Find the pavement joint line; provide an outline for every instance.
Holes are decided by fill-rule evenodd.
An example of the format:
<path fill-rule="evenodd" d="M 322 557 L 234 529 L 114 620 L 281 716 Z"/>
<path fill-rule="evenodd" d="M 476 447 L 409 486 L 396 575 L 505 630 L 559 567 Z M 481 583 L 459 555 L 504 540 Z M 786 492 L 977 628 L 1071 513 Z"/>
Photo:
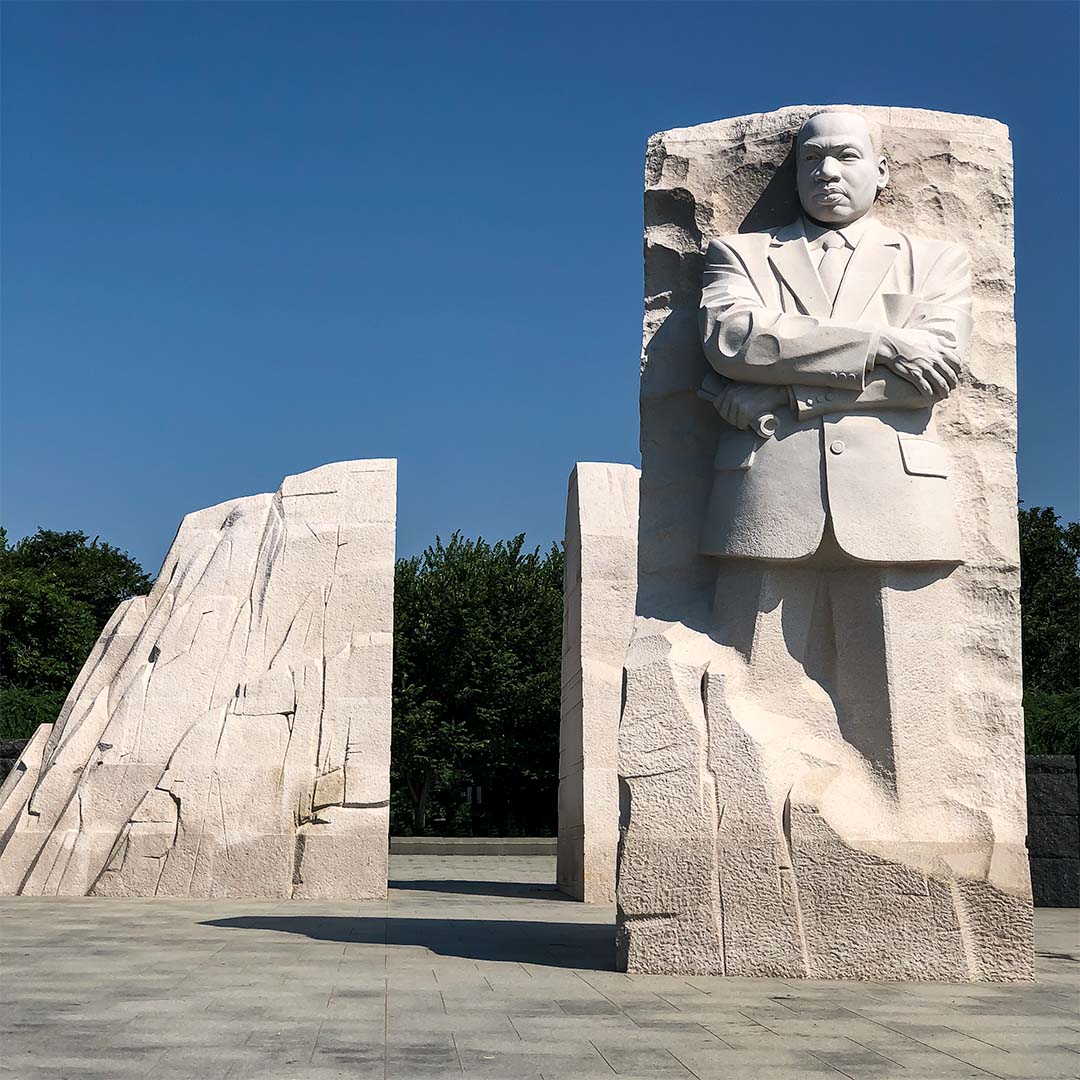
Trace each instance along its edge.
<path fill-rule="evenodd" d="M 589 1044 L 597 1053 L 612 1072 L 617 1074 L 617 1071 L 612 1064 L 594 1042 L 590 1039 Z"/>
<path fill-rule="evenodd" d="M 775 1036 L 783 1038 L 783 1035 L 772 1028 L 741 1010 L 739 1009 L 737 1014 L 746 1020 L 755 1025 L 762 1028 L 766 1031 Z"/>
<path fill-rule="evenodd" d="M 465 1071 L 457 1043 L 455 1034 L 451 1031 L 451 1039 L 458 1065 L 459 1070 L 463 1075 Z"/>
<path fill-rule="evenodd" d="M 383 1068 L 384 1080 L 389 1077 L 389 979 L 387 976 L 384 980 L 383 1025 Z M 384 966 L 386 962 L 386 955 L 384 951 Z"/>
<path fill-rule="evenodd" d="M 696 1079 L 694 1080 L 701 1080 L 700 1074 L 699 1074 L 689 1065 L 680 1058 L 678 1056 L 672 1048 L 667 1048 L 672 1057 Z"/>
<path fill-rule="evenodd" d="M 679 1058 L 670 1047 L 665 1047 L 666 1052 L 678 1063 L 678 1065 L 697 1080 L 701 1080 L 699 1074 Z"/>
<path fill-rule="evenodd" d="M 699 1022 L 695 1025 L 713 1038 L 717 1040 L 729 1049 L 734 1050 L 734 1046 L 730 1043 L 729 1043 L 718 1034 L 705 1026 L 705 1025 Z"/>
<path fill-rule="evenodd" d="M 586 980 L 582 979 L 585 984 L 616 1008 L 620 1014 L 628 1017 L 637 1027 L 642 1027 L 633 1016 L 628 1013 L 625 1009 L 612 999 L 599 988 L 588 983 Z M 575 975 L 580 976 L 578 972 L 574 972 Z"/>
<path fill-rule="evenodd" d="M 658 991 L 653 991 L 654 995 L 666 1004 L 673 1008 L 678 1012 L 682 1012 L 683 1011 L 678 1005 L 664 997 L 663 994 Z"/>
<path fill-rule="evenodd" d="M 903 1064 L 889 1057 L 885 1054 L 857 1040 L 850 1036 L 843 1036 L 847 1039 L 864 1050 L 883 1058 L 891 1063 L 896 1065 L 901 1068 L 906 1068 Z"/>
<path fill-rule="evenodd" d="M 967 1038 L 972 1039 L 996 1050 L 1006 1053 L 1012 1053 L 1007 1048 L 997 1045 L 979 1037 L 953 1027 L 950 1027 L 945 1030 L 953 1031 Z"/>
<path fill-rule="evenodd" d="M 976 1069 L 1000 1080 L 1007 1080 L 998 1074 L 993 1072 L 941 1048 L 936 1047 L 900 1030 L 878 1021 L 881 1026 L 937 1053 L 943 1054 L 963 1064 Z"/>
<path fill-rule="evenodd" d="M 848 1078 L 848 1080 L 858 1080 L 858 1078 L 854 1077 L 818 1054 L 808 1048 L 804 1051 L 810 1056 L 821 1062 L 834 1071 Z"/>

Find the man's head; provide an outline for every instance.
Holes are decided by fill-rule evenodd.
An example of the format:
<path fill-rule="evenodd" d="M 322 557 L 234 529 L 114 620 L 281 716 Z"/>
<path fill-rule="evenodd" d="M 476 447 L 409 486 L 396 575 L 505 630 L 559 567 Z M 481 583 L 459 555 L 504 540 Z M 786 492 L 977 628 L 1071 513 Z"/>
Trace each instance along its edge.
<path fill-rule="evenodd" d="M 800 201 L 806 214 L 823 225 L 840 228 L 857 220 L 870 211 L 878 194 L 887 184 L 889 177 L 887 160 L 880 152 L 867 121 L 857 112 L 840 110 L 818 112 L 807 120 L 797 134 L 795 143 L 797 184 Z"/>

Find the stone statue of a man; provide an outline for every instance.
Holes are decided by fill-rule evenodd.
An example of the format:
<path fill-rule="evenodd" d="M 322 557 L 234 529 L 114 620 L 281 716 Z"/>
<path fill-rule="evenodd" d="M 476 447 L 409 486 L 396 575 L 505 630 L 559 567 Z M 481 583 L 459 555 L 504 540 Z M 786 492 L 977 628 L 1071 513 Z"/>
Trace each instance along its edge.
<path fill-rule="evenodd" d="M 636 618 L 625 661 L 618 743 L 620 826 L 617 883 L 617 965 L 628 972 L 1004 981 L 1031 977 L 1031 886 L 1026 861 L 1015 505 L 1015 397 L 1012 308 L 1011 158 L 1006 129 L 993 120 L 897 108 L 793 108 L 658 133 L 646 151 L 645 302 L 641 390 L 642 446 Z M 896 154 L 891 174 L 877 125 Z M 785 179 L 792 160 L 798 200 Z"/>
<path fill-rule="evenodd" d="M 958 245 L 901 234 L 879 223 L 872 214 L 876 197 L 888 182 L 888 167 L 863 116 L 850 112 L 822 112 L 810 118 L 798 134 L 795 146 L 798 192 L 804 215 L 782 229 L 726 237 L 709 243 L 700 313 L 704 350 L 713 370 L 732 382 L 715 386 L 717 411 L 735 428 L 724 433 L 716 459 L 717 475 L 702 545 L 705 554 L 789 560 L 813 555 L 832 531 L 841 550 L 852 558 L 879 563 L 961 561 L 959 538 L 945 483 L 949 468 L 932 430 L 932 405 L 955 390 L 970 326 L 971 288 L 968 254 Z M 763 440 L 749 430 L 758 416 L 776 414 L 776 436 Z"/>
<path fill-rule="evenodd" d="M 971 287 L 968 255 L 959 245 L 899 233 L 874 219 L 874 201 L 890 179 L 888 165 L 865 118 L 851 111 L 825 111 L 808 118 L 794 141 L 801 218 L 780 229 L 725 237 L 709 243 L 700 311 L 702 342 L 711 368 L 704 387 L 727 424 L 720 437 L 701 551 L 722 558 L 716 602 L 720 639 L 746 652 L 754 668 L 787 673 L 800 685 L 804 672 L 831 697 L 844 738 L 866 755 L 875 772 L 908 799 L 932 795 L 931 744 L 916 732 L 929 732 L 945 672 L 935 673 L 932 592 L 963 555 L 949 487 L 949 461 L 933 430 L 933 405 L 955 391 L 971 323 Z M 767 613 L 781 607 L 781 634 L 770 634 Z M 761 569 L 748 578 L 745 560 L 755 560 Z"/>

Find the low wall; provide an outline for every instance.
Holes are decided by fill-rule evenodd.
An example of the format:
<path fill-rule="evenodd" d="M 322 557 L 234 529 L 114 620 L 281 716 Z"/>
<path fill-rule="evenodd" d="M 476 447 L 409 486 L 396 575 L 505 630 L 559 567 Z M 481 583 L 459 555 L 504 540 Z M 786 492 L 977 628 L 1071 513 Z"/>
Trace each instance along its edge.
<path fill-rule="evenodd" d="M 390 854 L 411 855 L 477 855 L 490 856 L 509 855 L 532 856 L 555 856 L 557 851 L 557 837 L 469 837 L 391 836 L 390 841 Z"/>
<path fill-rule="evenodd" d="M 1031 870 L 1034 905 L 1041 907 L 1080 907 L 1080 779 L 1077 756 L 1031 756 L 1027 757 L 1028 825 L 1027 841 Z"/>

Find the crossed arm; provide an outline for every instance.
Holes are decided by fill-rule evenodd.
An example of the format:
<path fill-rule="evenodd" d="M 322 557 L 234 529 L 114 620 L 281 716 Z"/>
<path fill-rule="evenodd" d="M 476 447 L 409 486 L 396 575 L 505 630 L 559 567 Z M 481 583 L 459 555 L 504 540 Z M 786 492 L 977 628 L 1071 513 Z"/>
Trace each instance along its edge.
<path fill-rule="evenodd" d="M 924 408 L 946 397 L 957 385 L 962 350 L 970 325 L 970 270 L 966 252 L 956 245 L 944 248 L 915 297 L 905 298 L 908 306 L 903 326 L 864 326 L 770 309 L 762 300 L 734 250 L 720 241 L 710 242 L 699 313 L 704 351 L 714 371 L 734 384 L 721 387 L 713 380 L 716 408 L 735 427 L 748 428 L 756 416 L 788 404 L 800 419 L 827 412 L 872 411 L 887 408 Z"/>

